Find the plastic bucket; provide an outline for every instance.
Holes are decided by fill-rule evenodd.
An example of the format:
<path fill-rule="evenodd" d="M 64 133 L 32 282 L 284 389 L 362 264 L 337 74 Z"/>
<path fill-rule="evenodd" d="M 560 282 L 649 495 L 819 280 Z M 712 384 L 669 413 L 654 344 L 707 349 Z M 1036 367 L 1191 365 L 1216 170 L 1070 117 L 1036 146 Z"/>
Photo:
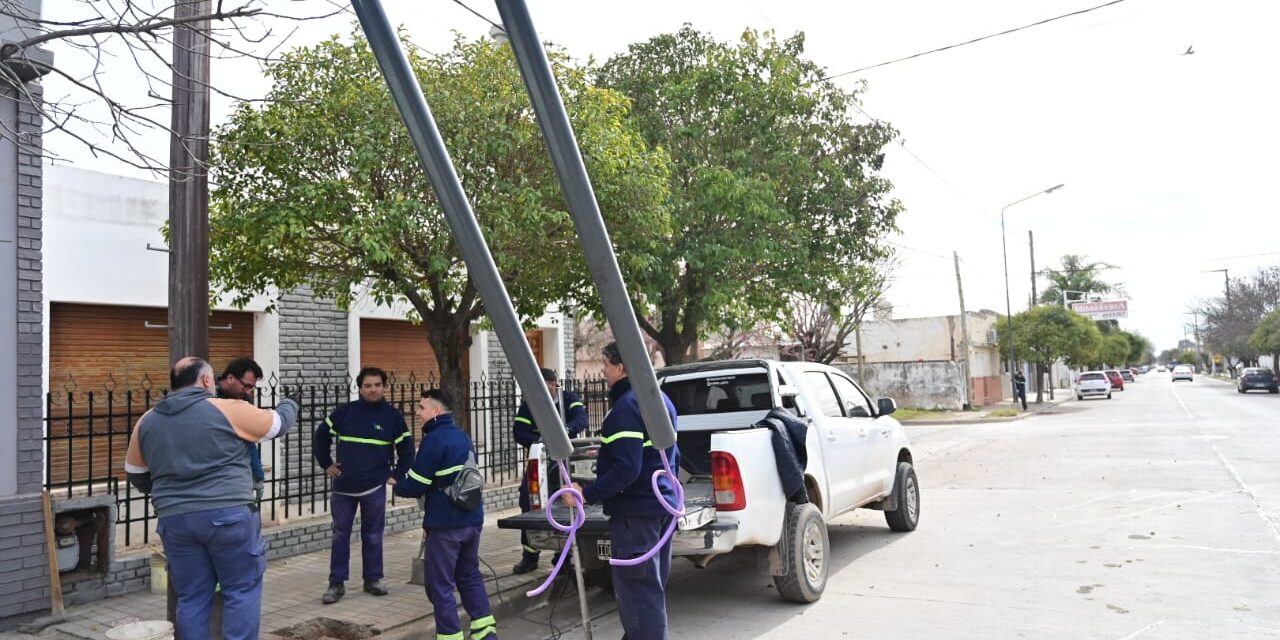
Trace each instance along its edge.
<path fill-rule="evenodd" d="M 105 633 L 106 640 L 171 640 L 175 637 L 173 624 L 167 621 L 139 621 L 117 626 Z"/>

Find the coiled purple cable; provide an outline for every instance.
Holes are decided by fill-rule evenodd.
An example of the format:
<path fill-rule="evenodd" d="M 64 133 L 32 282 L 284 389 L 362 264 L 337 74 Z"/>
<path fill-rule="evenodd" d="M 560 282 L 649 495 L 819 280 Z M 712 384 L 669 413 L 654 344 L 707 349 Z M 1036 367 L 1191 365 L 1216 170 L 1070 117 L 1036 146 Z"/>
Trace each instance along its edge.
<path fill-rule="evenodd" d="M 656 470 L 651 477 L 651 484 L 654 494 L 667 512 L 673 516 L 671 522 L 663 536 L 654 547 L 640 557 L 629 559 L 610 558 L 611 566 L 634 566 L 648 561 L 669 541 L 678 525 L 679 518 L 685 515 L 684 490 L 676 475 L 672 471 L 665 450 L 659 450 L 663 465 L 663 469 Z M 672 505 L 663 497 L 659 485 L 659 478 L 664 475 L 671 478 L 677 507 Z"/>
<path fill-rule="evenodd" d="M 584 524 L 586 517 L 583 495 L 573 486 L 570 475 L 564 461 L 560 460 L 558 466 L 562 480 L 562 488 L 555 492 L 549 497 L 545 511 L 548 522 L 555 530 L 568 534 L 565 545 L 551 572 L 542 584 L 537 588 L 526 593 L 527 597 L 535 597 L 540 595 L 548 589 L 558 575 L 570 554 L 570 550 L 575 541 L 578 529 Z M 577 513 L 573 520 L 567 525 L 563 525 L 556 521 L 553 514 L 553 508 L 562 496 L 568 494 L 574 497 Z"/>

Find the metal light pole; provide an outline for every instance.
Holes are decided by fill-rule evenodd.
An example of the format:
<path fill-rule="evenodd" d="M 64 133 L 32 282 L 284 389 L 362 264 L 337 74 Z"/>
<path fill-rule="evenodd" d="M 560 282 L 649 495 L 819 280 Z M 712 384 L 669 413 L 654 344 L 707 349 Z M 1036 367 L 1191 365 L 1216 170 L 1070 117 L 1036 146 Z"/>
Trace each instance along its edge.
<path fill-rule="evenodd" d="M 1004 267 L 1004 278 L 1005 282 L 1008 340 L 1007 362 L 1011 380 L 1014 372 L 1014 341 L 1008 271 L 1007 242 L 1005 230 L 1005 212 L 1011 207 L 1043 194 L 1049 194 L 1063 187 L 1063 183 L 1035 193 L 1003 206 L 1001 212 L 1002 248 Z"/>

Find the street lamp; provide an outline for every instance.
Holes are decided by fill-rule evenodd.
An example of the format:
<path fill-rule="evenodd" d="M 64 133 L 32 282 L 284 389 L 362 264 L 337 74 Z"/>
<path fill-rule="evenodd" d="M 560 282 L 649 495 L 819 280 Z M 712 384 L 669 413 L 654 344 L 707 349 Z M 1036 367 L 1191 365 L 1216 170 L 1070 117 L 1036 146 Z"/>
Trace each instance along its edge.
<path fill-rule="evenodd" d="M 1009 345 L 1007 354 L 1009 371 L 1012 379 L 1014 371 L 1014 344 L 1013 326 L 1009 286 L 1007 251 L 1007 242 L 1005 230 L 1005 212 L 1011 207 L 1043 194 L 1049 194 L 1063 187 L 1063 183 L 1035 193 L 1003 206 L 1001 212 L 1002 250 L 1004 264 L 1004 273 L 1006 296 L 1007 325 L 1009 337 Z"/>

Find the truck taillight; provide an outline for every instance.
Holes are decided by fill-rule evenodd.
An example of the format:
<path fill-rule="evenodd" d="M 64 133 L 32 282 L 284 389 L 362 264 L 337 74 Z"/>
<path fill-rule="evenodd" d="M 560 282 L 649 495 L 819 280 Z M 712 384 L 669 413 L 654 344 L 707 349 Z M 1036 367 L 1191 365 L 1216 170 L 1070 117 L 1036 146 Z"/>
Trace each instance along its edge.
<path fill-rule="evenodd" d="M 531 510 L 540 510 L 541 507 L 539 464 L 537 459 L 528 461 L 527 472 L 527 485 Z"/>
<path fill-rule="evenodd" d="M 746 506 L 746 498 L 739 466 L 734 456 L 726 452 L 712 451 L 711 456 L 713 487 L 717 510 L 728 511 L 744 510 Z"/>

